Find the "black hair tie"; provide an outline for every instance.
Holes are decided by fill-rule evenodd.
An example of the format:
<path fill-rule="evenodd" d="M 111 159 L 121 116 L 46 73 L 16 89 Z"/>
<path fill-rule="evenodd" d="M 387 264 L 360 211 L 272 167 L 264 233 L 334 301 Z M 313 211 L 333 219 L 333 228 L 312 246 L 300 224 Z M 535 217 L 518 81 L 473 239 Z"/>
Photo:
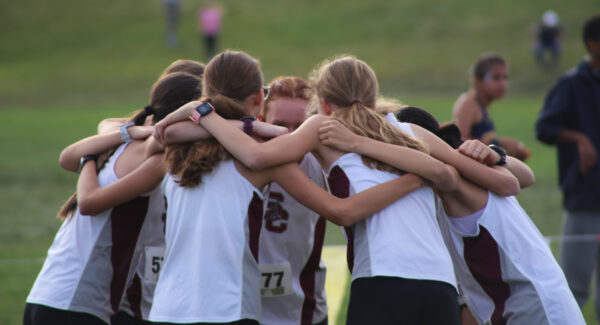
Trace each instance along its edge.
<path fill-rule="evenodd" d="M 360 105 L 361 101 L 357 99 L 356 99 L 352 101 L 351 104 L 352 105 L 359 103 Z"/>
<path fill-rule="evenodd" d="M 144 108 L 144 110 L 147 116 L 148 115 L 152 115 L 156 112 L 155 111 L 150 105 L 146 105 Z"/>

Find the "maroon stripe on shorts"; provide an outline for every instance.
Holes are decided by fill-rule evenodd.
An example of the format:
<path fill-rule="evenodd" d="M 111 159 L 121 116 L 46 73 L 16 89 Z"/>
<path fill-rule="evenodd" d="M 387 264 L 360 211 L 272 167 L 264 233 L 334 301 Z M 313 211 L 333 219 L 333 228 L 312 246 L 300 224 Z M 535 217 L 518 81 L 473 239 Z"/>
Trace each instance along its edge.
<path fill-rule="evenodd" d="M 254 193 L 252 199 L 249 204 L 248 209 L 249 238 L 249 245 L 253 256 L 258 263 L 258 255 L 259 241 L 260 231 L 262 226 L 263 206 L 263 200 L 259 197 L 257 193 Z"/>
<path fill-rule="evenodd" d="M 115 207 L 112 211 L 110 216 L 111 220 L 111 232 L 112 238 L 111 261 L 113 272 L 110 288 L 111 288 L 110 301 L 113 312 L 117 312 L 124 292 L 128 274 L 131 266 L 131 262 L 138 237 L 148 210 L 149 202 L 149 197 L 139 197 L 130 201 Z"/>
<path fill-rule="evenodd" d="M 510 295 L 510 287 L 503 281 L 501 268 L 499 251 L 497 243 L 485 227 L 479 225 L 480 231 L 479 235 L 475 237 L 463 237 L 464 247 L 464 258 L 471 272 L 477 281 L 494 302 L 495 307 L 491 319 L 493 325 L 507 324 L 503 316 L 506 301 Z"/>
<path fill-rule="evenodd" d="M 142 293 L 141 279 L 137 273 L 135 273 L 132 283 L 126 290 L 126 297 L 128 301 L 132 311 L 137 319 L 142 319 L 141 309 Z"/>
<path fill-rule="evenodd" d="M 301 317 L 301 325 L 309 325 L 313 324 L 313 316 L 316 308 L 315 283 L 316 271 L 320 269 L 320 265 L 321 255 L 324 239 L 326 225 L 326 221 L 323 217 L 319 217 L 315 227 L 313 244 L 313 248 L 310 256 L 305 266 L 302 270 L 299 277 L 299 281 L 305 297 L 302 308 Z"/>
<path fill-rule="evenodd" d="M 349 197 L 350 185 L 349 180 L 343 170 L 339 166 L 335 166 L 330 172 L 327 180 L 331 193 L 337 197 L 341 198 L 345 198 Z M 354 254 L 353 250 L 354 246 L 354 238 L 353 234 L 352 227 L 344 227 L 347 237 L 347 260 L 349 271 L 352 272 L 354 259 Z"/>

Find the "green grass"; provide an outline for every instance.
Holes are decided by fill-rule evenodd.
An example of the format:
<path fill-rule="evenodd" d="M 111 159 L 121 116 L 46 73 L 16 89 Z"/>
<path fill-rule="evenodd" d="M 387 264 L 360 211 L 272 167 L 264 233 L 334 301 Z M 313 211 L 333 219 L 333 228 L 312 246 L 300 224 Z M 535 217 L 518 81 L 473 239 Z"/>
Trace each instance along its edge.
<path fill-rule="evenodd" d="M 491 111 L 499 132 L 522 140 L 534 154 L 528 162 L 536 174 L 536 184 L 519 195 L 518 199 L 545 236 L 559 234 L 561 211 L 561 196 L 556 183 L 556 159 L 554 150 L 534 140 L 533 124 L 544 94 L 560 72 L 575 64 L 584 53 L 579 34 L 581 23 L 598 6 L 595 0 L 560 1 L 556 0 L 451 1 L 409 0 L 400 2 L 377 0 L 367 2 L 358 0 L 251 1 L 225 0 L 226 14 L 220 42 L 221 48 L 242 49 L 261 60 L 266 81 L 283 74 L 304 76 L 325 58 L 344 53 L 353 54 L 369 63 L 377 73 L 383 93 L 399 98 L 409 104 L 430 109 L 441 121 L 449 120 L 453 99 L 468 86 L 467 68 L 478 55 L 487 51 L 495 51 L 505 56 L 510 64 L 511 88 L 507 98 L 493 105 Z M 99 0 L 81 1 L 24 0 L 3 3 L 0 12 L 0 121 L 0 143 L 4 151 L 0 162 L 0 313 L 0 324 L 19 324 L 26 296 L 41 266 L 35 259 L 44 256 L 60 223 L 54 216 L 58 208 L 74 189 L 76 176 L 60 169 L 57 163 L 59 152 L 67 145 L 94 132 L 98 120 L 110 116 L 122 116 L 147 104 L 150 87 L 163 68 L 177 58 L 204 60 L 194 15 L 202 2 L 184 2 L 179 33 L 181 45 L 173 50 L 164 46 L 163 15 L 160 1 L 125 0 L 109 2 Z M 561 69 L 550 73 L 540 71 L 533 62 L 528 27 L 548 8 L 557 11 L 565 28 Z M 343 243 L 342 233 L 336 227 L 328 227 L 327 243 Z M 595 324 L 589 303 L 584 312 L 589 324 Z M 344 315 L 330 315 L 330 319 L 343 323 Z"/>

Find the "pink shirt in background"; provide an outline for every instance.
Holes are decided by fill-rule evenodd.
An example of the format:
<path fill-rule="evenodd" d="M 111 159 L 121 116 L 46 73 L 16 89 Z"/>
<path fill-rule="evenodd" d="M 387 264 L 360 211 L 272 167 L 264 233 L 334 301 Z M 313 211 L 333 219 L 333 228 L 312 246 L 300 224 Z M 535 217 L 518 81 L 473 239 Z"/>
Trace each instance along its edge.
<path fill-rule="evenodd" d="M 199 11 L 198 16 L 198 20 L 199 26 L 198 26 L 205 35 L 213 35 L 218 34 L 220 29 L 222 12 L 218 7 L 208 7 Z"/>

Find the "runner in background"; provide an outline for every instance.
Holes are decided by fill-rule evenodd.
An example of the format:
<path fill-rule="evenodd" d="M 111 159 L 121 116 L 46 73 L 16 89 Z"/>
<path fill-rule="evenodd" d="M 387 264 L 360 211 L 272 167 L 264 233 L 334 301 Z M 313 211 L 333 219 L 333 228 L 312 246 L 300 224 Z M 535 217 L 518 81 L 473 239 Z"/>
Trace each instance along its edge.
<path fill-rule="evenodd" d="M 530 153 L 523 143 L 515 139 L 507 137 L 501 137 L 496 134 L 494 123 L 489 115 L 489 107 L 493 101 L 497 100 L 503 97 L 507 89 L 508 83 L 508 68 L 505 60 L 500 55 L 489 53 L 479 57 L 470 70 L 471 83 L 471 88 L 467 92 L 460 95 L 454 105 L 452 117 L 456 124 L 459 128 L 463 139 L 478 139 L 486 144 L 496 144 L 503 148 L 512 156 L 521 160 L 526 160 Z"/>
<path fill-rule="evenodd" d="M 224 10 L 220 4 L 215 0 L 204 0 L 205 4 L 197 13 L 198 28 L 204 49 L 205 49 L 205 56 L 206 60 L 209 60 L 217 53 L 219 36 L 221 29 L 222 18 Z"/>

